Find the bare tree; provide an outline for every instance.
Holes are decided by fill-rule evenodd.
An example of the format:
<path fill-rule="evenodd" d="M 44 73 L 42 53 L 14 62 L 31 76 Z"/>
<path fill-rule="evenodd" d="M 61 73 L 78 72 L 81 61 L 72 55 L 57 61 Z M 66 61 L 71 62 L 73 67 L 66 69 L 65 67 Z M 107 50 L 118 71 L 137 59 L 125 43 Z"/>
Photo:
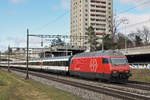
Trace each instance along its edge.
<path fill-rule="evenodd" d="M 113 40 L 115 39 L 115 35 L 116 35 L 121 32 L 119 31 L 120 29 L 119 28 L 121 24 L 122 24 L 127 20 L 129 19 L 123 18 L 119 18 L 116 14 L 113 18 L 113 19 L 106 18 L 107 20 L 107 22 L 109 26 L 109 31 L 112 35 L 111 36 Z"/>
<path fill-rule="evenodd" d="M 116 34 L 115 36 L 117 43 L 117 48 L 120 49 L 124 48 L 125 42 L 125 35 L 121 33 Z"/>
<path fill-rule="evenodd" d="M 130 35 L 130 39 L 131 38 L 135 37 L 133 38 L 136 39 L 136 36 L 140 37 L 146 46 L 147 45 L 150 43 L 150 29 L 149 31 L 148 27 L 144 26 L 143 27 L 142 29 L 137 29 L 134 33 L 133 31 Z"/>
<path fill-rule="evenodd" d="M 120 49 L 125 48 L 125 42 L 126 42 L 127 46 L 127 48 L 130 47 L 134 46 L 133 45 L 133 44 L 130 38 L 129 37 L 124 35 L 125 34 L 119 33 L 116 35 L 115 34 L 116 45 L 116 49 Z M 126 40 L 126 41 L 125 41 L 125 40 Z"/>
<path fill-rule="evenodd" d="M 135 33 L 133 32 L 129 34 L 128 35 L 129 38 L 132 42 L 134 47 L 135 46 L 142 46 L 143 44 L 143 42 L 141 41 L 143 41 L 139 33 Z"/>
<path fill-rule="evenodd" d="M 143 30 L 141 30 L 141 34 L 143 34 L 144 43 L 147 45 L 148 43 L 149 45 L 150 39 L 150 30 L 147 28 L 149 27 L 143 26 Z"/>

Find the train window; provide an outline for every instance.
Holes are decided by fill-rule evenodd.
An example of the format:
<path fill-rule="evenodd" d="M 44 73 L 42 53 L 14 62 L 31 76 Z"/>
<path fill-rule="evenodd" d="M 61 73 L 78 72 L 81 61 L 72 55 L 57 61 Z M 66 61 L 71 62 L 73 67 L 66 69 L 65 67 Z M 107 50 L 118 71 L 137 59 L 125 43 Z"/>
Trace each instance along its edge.
<path fill-rule="evenodd" d="M 61 64 L 61 62 L 57 61 L 56 64 L 56 66 L 60 66 Z"/>
<path fill-rule="evenodd" d="M 62 60 L 61 66 L 64 66 L 64 62 Z"/>
<path fill-rule="evenodd" d="M 67 65 L 66 64 L 65 60 L 64 62 L 63 60 L 63 66 Z"/>
<path fill-rule="evenodd" d="M 55 66 L 59 66 L 60 62 L 56 61 L 55 62 Z"/>
<path fill-rule="evenodd" d="M 63 62 L 61 60 L 59 66 L 63 66 Z"/>
<path fill-rule="evenodd" d="M 126 65 L 128 63 L 126 58 L 113 57 L 111 59 L 112 64 L 115 65 Z"/>
<path fill-rule="evenodd" d="M 54 62 L 54 66 L 57 66 L 57 62 L 54 61 L 53 64 Z"/>
<path fill-rule="evenodd" d="M 105 64 L 109 63 L 109 59 L 107 58 L 103 58 L 102 61 L 103 64 Z"/>
<path fill-rule="evenodd" d="M 52 62 L 52 66 L 55 66 L 55 62 Z"/>
<path fill-rule="evenodd" d="M 70 62 L 66 61 L 66 66 L 70 66 L 69 65 L 68 63 Z"/>
<path fill-rule="evenodd" d="M 55 61 L 54 64 L 55 62 L 55 66 L 58 66 L 58 62 Z"/>
<path fill-rule="evenodd" d="M 45 65 L 51 65 L 51 62 L 46 62 Z"/>
<path fill-rule="evenodd" d="M 47 62 L 47 65 L 52 66 L 52 62 Z"/>
<path fill-rule="evenodd" d="M 54 61 L 50 62 L 46 62 L 42 63 L 45 65 L 52 66 L 68 66 L 68 62 L 66 61 Z"/>
<path fill-rule="evenodd" d="M 64 64 L 63 60 L 62 62 L 61 60 L 61 65 L 59 66 L 63 66 Z"/>

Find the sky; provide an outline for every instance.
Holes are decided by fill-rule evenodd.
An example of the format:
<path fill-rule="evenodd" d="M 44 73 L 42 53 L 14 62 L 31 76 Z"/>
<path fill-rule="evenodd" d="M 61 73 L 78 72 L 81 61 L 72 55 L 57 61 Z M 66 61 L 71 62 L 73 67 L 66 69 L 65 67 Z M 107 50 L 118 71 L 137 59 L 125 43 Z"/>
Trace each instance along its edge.
<path fill-rule="evenodd" d="M 26 31 L 28 27 L 29 29 L 30 34 L 36 34 L 61 35 L 69 35 L 70 33 L 70 0 L 0 0 L 0 51 L 3 51 L 7 49 L 8 45 L 12 47 L 25 47 L 26 45 Z M 136 28 L 140 28 L 144 25 L 149 27 L 150 25 L 150 9 L 149 11 L 150 5 L 150 1 L 148 0 L 114 0 L 114 14 L 119 18 L 127 18 L 128 20 L 127 31 L 128 33 L 135 30 Z M 40 39 L 38 38 L 32 37 L 31 36 L 30 41 L 31 42 L 30 47 L 36 47 L 40 46 Z M 146 20 L 148 20 L 144 23 L 140 24 L 135 24 Z M 122 31 L 124 31 L 124 25 L 122 25 Z M 128 10 L 128 9 L 132 9 L 133 10 Z"/>

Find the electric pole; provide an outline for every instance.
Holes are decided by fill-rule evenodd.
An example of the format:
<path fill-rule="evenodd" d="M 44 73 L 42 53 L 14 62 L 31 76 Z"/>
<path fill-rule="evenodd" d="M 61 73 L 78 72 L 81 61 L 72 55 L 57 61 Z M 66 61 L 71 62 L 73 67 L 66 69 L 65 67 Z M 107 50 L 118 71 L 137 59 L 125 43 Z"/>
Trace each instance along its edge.
<path fill-rule="evenodd" d="M 29 74 L 28 69 L 29 71 L 28 66 L 29 58 L 28 60 L 29 56 L 28 58 L 29 45 L 29 29 L 27 29 L 27 52 L 26 65 L 26 78 L 24 79 L 29 79 Z"/>
<path fill-rule="evenodd" d="M 10 44 L 8 47 L 8 72 L 10 72 Z"/>
<path fill-rule="evenodd" d="M 1 50 L 0 52 L 0 66 L 1 64 Z"/>

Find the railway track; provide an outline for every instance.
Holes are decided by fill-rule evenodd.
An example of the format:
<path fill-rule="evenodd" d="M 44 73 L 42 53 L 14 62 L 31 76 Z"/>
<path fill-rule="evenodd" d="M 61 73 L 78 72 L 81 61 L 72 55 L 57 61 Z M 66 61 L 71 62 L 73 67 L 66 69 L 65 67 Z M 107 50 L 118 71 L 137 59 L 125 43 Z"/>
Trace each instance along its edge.
<path fill-rule="evenodd" d="M 67 79 L 62 79 L 54 77 L 53 77 L 48 74 L 37 72 L 31 72 L 30 70 L 29 74 L 35 76 L 43 78 L 57 82 L 62 83 L 68 85 L 69 85 L 80 88 L 95 92 L 108 95 L 119 98 L 127 100 L 150 100 L 150 96 L 148 96 L 140 94 L 130 92 L 124 91 L 126 90 L 122 90 L 115 88 L 113 88 L 105 86 L 96 86 L 85 84 L 79 82 L 66 80 Z M 13 70 L 18 71 L 24 73 L 26 73 L 26 71 L 17 69 L 13 69 Z"/>
<path fill-rule="evenodd" d="M 150 91 L 150 85 L 137 84 L 129 83 L 128 83 L 123 86 L 127 87 L 136 88 L 137 89 L 146 90 Z"/>
<path fill-rule="evenodd" d="M 150 85 L 150 82 L 142 82 L 129 80 L 129 83 L 137 84 L 146 85 Z"/>
<path fill-rule="evenodd" d="M 150 83 L 148 82 L 142 82 L 129 80 L 128 83 L 121 85 L 120 86 L 128 87 L 132 88 L 136 88 L 137 89 L 150 91 Z"/>
<path fill-rule="evenodd" d="M 119 86 L 130 88 L 132 88 L 137 89 L 150 91 L 150 85 L 149 84 L 143 85 L 145 84 L 138 84 L 130 83 L 131 82 L 124 84 L 117 84 Z M 116 84 L 112 84 L 115 85 L 116 85 Z M 145 82 L 144 81 L 144 83 L 145 83 Z"/>

